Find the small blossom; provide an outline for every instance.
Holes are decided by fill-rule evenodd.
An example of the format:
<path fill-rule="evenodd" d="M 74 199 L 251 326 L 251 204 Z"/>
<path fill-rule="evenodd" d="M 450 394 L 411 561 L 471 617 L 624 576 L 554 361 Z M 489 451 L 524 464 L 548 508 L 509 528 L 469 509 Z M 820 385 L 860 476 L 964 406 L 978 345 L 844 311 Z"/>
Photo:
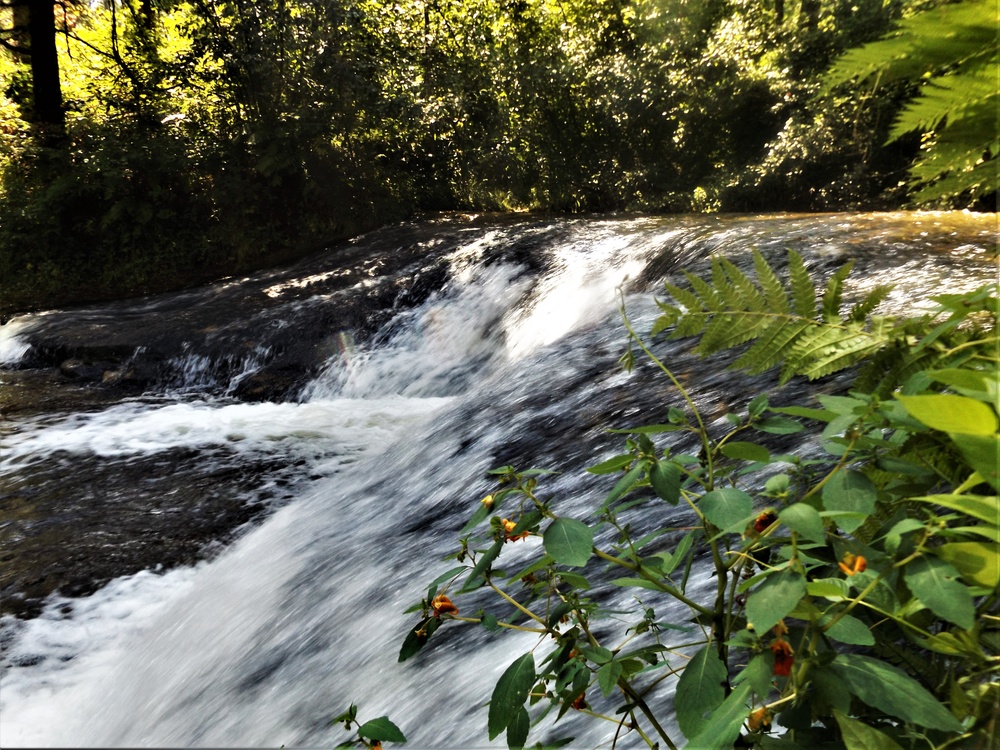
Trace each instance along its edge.
<path fill-rule="evenodd" d="M 447 596 L 442 594 L 433 598 L 431 605 L 432 612 L 435 617 L 439 617 L 443 614 L 448 614 L 457 615 L 459 611 Z"/>
<path fill-rule="evenodd" d="M 517 523 L 508 519 L 502 519 L 501 522 L 504 532 L 506 541 L 516 541 L 525 538 L 530 535 L 528 531 L 524 531 L 518 534 L 514 535 L 512 533 L 516 527 Z"/>
<path fill-rule="evenodd" d="M 492 494 L 489 494 L 482 499 L 481 502 L 487 509 L 491 509 L 494 503 L 494 498 Z"/>
<path fill-rule="evenodd" d="M 781 637 L 787 635 L 789 631 L 783 619 L 782 619 L 773 627 L 772 631 L 776 637 Z"/>
<path fill-rule="evenodd" d="M 838 566 L 847 576 L 852 576 L 867 569 L 867 560 L 862 556 L 846 552 Z"/>
<path fill-rule="evenodd" d="M 577 710 L 582 710 L 588 708 L 585 698 L 585 693 L 577 697 L 571 705 L 571 707 Z"/>
<path fill-rule="evenodd" d="M 754 531 L 758 534 L 762 533 L 776 521 L 778 516 L 772 509 L 768 509 L 758 515 L 755 520 L 753 526 Z"/>
<path fill-rule="evenodd" d="M 789 676 L 794 660 L 794 652 L 789 643 L 782 638 L 777 638 L 772 642 L 771 647 L 775 658 L 773 670 L 773 675 L 785 677 Z"/>
<path fill-rule="evenodd" d="M 751 731 L 758 731 L 762 729 L 766 730 L 770 728 L 772 721 L 772 715 L 769 709 L 762 707 L 751 712 L 748 719 L 748 726 Z"/>

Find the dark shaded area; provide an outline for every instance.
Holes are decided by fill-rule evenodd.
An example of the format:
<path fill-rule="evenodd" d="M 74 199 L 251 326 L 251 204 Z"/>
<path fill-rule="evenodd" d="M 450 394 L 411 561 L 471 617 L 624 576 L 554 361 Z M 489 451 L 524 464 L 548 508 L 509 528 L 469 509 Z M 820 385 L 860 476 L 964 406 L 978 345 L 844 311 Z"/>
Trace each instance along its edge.
<path fill-rule="evenodd" d="M 266 508 L 289 498 L 291 480 L 279 478 L 283 468 L 280 461 L 249 464 L 219 451 L 180 449 L 128 460 L 56 455 L 29 467 L 6 473 L 0 488 L 0 612 L 25 618 L 39 615 L 45 598 L 53 593 L 74 597 L 90 594 L 114 578 L 147 569 L 164 569 L 193 563 L 222 548 L 244 524 L 259 516 Z M 74 481 L 65 481 L 70 472 Z"/>

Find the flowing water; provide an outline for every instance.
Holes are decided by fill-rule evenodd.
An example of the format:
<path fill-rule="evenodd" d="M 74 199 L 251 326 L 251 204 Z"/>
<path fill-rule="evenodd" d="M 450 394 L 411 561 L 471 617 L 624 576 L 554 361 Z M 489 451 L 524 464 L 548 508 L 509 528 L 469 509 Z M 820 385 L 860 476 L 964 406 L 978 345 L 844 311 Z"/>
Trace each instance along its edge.
<path fill-rule="evenodd" d="M 649 330 L 661 281 L 720 253 L 745 266 L 752 247 L 777 260 L 794 247 L 821 277 L 850 257 L 858 260 L 849 295 L 884 282 L 898 284 L 885 309 L 912 310 L 926 294 L 967 290 L 997 279 L 995 217 L 965 213 L 560 220 L 453 218 L 377 232 L 350 245 L 366 272 L 329 289 L 336 263 L 290 275 L 260 277 L 170 299 L 16 319 L 2 328 L 0 355 L 14 401 L 0 430 L 5 490 L 0 522 L 11 550 L 45 526 L 24 501 L 55 485 L 81 528 L 100 505 L 102 533 L 111 534 L 118 513 L 167 519 L 162 530 L 198 521 L 218 542 L 155 566 L 124 562 L 87 596 L 50 595 L 39 615 L 4 616 L 0 746 L 334 746 L 348 735 L 330 719 L 355 701 L 364 720 L 388 713 L 415 747 L 486 747 L 486 702 L 503 668 L 535 643 L 528 637 L 453 625 L 443 627 L 417 659 L 398 665 L 396 651 L 415 616 L 402 614 L 450 564 L 440 559 L 456 549 L 455 534 L 491 487 L 484 472 L 500 464 L 545 466 L 562 471 L 542 484 L 561 512 L 581 518 L 608 489 L 606 479 L 583 474 L 581 469 L 616 452 L 622 441 L 605 429 L 660 421 L 677 398 L 643 363 L 629 376 L 616 366 L 625 341 L 618 313 L 619 292 L 638 331 Z M 23 385 L 22 377 L 60 320 L 104 327 L 89 345 L 132 351 L 91 385 L 58 381 L 59 399 Z M 760 389 L 772 389 L 772 403 L 806 403 L 807 391 L 793 384 L 778 390 L 772 378 L 749 379 L 691 357 L 688 343 L 658 342 L 656 349 L 691 387 L 705 412 L 716 419 Z M 248 388 L 294 344 L 312 336 L 321 355 L 282 396 L 250 398 Z M 155 346 L 111 339 L 170 314 L 173 346 L 130 392 L 107 389 L 141 368 Z M 532 733 L 531 740 L 574 735 L 574 747 L 609 746 L 616 728 L 574 715 Z M 267 297 L 236 336 L 231 321 L 189 320 L 199 309 L 220 316 L 252 288 Z M 212 527 L 212 493 L 256 510 Z M 306 327 L 349 308 L 353 322 L 316 333 Z M 657 617 L 682 624 L 686 611 L 658 600 Z M 129 542 L 116 538 L 94 548 L 113 557 Z M 530 540 L 504 551 L 501 563 L 526 554 Z M 83 568 L 100 570 L 103 556 L 92 551 Z M 369 295 L 362 315 L 352 299 Z M 782 450 L 810 450 L 785 439 Z M 656 700 L 669 701 L 669 680 Z"/>

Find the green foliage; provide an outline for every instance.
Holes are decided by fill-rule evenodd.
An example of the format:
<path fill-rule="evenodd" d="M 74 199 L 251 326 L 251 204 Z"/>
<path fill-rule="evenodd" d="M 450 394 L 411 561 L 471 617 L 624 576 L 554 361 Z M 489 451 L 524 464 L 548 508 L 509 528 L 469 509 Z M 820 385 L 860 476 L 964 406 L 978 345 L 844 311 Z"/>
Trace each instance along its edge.
<path fill-rule="evenodd" d="M 67 124 L 62 142 L 44 141 L 50 157 L 38 158 L 36 134 L 25 119 L 32 79 L 27 63 L 0 49 L 0 78 L 10 82 L 0 96 L 0 267 L 7 311 L 31 301 L 142 293 L 273 263 L 420 209 L 603 211 L 624 209 L 698 211 L 891 205 L 902 155 L 879 147 L 899 92 L 878 96 L 877 107 L 859 115 L 851 96 L 818 107 L 810 98 L 830 57 L 883 31 L 903 8 L 901 0 L 791 6 L 752 2 L 694 4 L 680 0 L 589 0 L 439 3 L 375 0 L 204 2 L 189 3 L 101 3 L 75 6 L 61 15 L 60 63 Z M 76 217 L 86 204 L 99 216 Z M 134 184 L 147 173 L 152 186 Z"/>
<path fill-rule="evenodd" d="M 383 742 L 406 743 L 406 738 L 402 732 L 388 717 L 384 716 L 361 723 L 357 719 L 358 706 L 352 703 L 348 710 L 333 719 L 332 723 L 342 723 L 345 730 L 350 731 L 356 725 L 357 740 L 342 742 L 336 747 L 341 748 L 361 747 L 378 750 Z"/>
<path fill-rule="evenodd" d="M 920 82 L 916 97 L 900 112 L 889 138 L 897 140 L 913 130 L 925 134 L 922 153 L 910 169 L 911 185 L 917 189 L 914 198 L 919 204 L 964 196 L 968 201 L 996 192 L 1000 185 L 1000 174 L 996 159 L 1000 151 L 1000 137 L 997 133 L 997 111 L 1000 101 L 997 85 L 1000 63 L 996 34 L 1000 18 L 996 3 L 989 0 L 969 0 L 959 3 L 944 3 L 903 20 L 889 38 L 860 47 L 841 58 L 826 78 L 829 87 L 854 79 L 874 82 L 875 87 L 900 80 Z"/>
<path fill-rule="evenodd" d="M 679 747 L 683 740 L 666 729 L 669 705 L 688 747 L 809 747 L 825 744 L 850 748 L 987 747 L 997 743 L 996 708 L 1000 701 L 1000 505 L 996 467 L 1000 351 L 996 335 L 998 300 L 995 284 L 965 295 L 941 295 L 938 309 L 916 320 L 873 323 L 874 297 L 843 305 L 848 267 L 836 272 L 818 297 L 800 259 L 790 258 L 787 282 L 758 255 L 756 284 L 727 262 L 714 262 L 709 278 L 688 277 L 692 289 L 670 288 L 679 305 L 667 307 L 654 330 L 701 336 L 699 351 L 712 352 L 761 338 L 758 316 L 799 322 L 793 341 L 815 329 L 891 330 L 870 353 L 934 350 L 934 368 L 912 372 L 883 394 L 857 386 L 846 395 L 820 395 L 816 405 L 773 407 L 764 393 L 749 400 L 744 411 L 708 426 L 691 395 L 625 320 L 631 344 L 640 348 L 675 386 L 687 407 L 669 409 L 666 422 L 621 430 L 626 450 L 589 468 L 609 487 L 586 520 L 560 514 L 561 501 L 541 494 L 542 470 L 501 467 L 489 473 L 500 486 L 479 505 L 449 559 L 461 564 L 437 579 L 414 610 L 425 633 L 460 622 L 537 634 L 538 644 L 509 664 L 494 689 L 486 725 L 490 739 L 506 731 L 509 747 L 523 747 L 532 729 L 554 708 L 557 720 L 572 709 L 616 725 L 616 737 L 631 732 L 650 746 Z M 818 424 L 824 457 L 810 459 L 771 452 L 765 436 L 803 430 L 802 420 Z M 464 617 L 438 586 L 459 596 L 474 591 L 490 595 L 489 608 Z M 670 446 L 653 443 L 676 432 L 692 437 L 702 446 L 698 455 L 672 454 Z M 690 615 L 667 623 L 655 611 L 668 602 L 685 605 Z M 504 551 L 512 544 L 526 545 L 518 570 L 506 569 Z M 633 606 L 611 605 L 609 590 L 641 592 Z M 777 366 L 795 350 L 794 343 L 762 360 Z M 800 356 L 793 371 L 812 372 L 813 360 Z M 714 340 L 716 319 L 727 320 L 728 335 Z M 682 502 L 690 518 L 659 512 Z M 809 347 L 818 361 L 830 357 L 823 344 Z M 787 730 L 771 734 L 772 721 Z M 760 442 L 742 439 L 757 431 Z"/>

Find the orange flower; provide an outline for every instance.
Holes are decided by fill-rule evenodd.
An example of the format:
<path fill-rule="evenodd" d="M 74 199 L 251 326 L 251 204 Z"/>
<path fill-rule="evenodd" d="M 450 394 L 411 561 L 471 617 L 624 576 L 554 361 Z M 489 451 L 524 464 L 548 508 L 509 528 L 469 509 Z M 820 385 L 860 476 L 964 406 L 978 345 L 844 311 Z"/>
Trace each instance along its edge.
<path fill-rule="evenodd" d="M 442 594 L 435 597 L 431 603 L 431 609 L 435 617 L 439 617 L 443 614 L 448 614 L 457 615 L 459 611 L 447 596 Z"/>
<path fill-rule="evenodd" d="M 794 652 L 789 643 L 782 638 L 777 638 L 772 642 L 771 646 L 775 659 L 773 670 L 773 675 L 785 677 L 789 676 L 794 660 Z"/>
<path fill-rule="evenodd" d="M 751 732 L 770 728 L 772 721 L 772 715 L 769 709 L 762 707 L 751 712 L 748 721 L 748 726 Z"/>
<path fill-rule="evenodd" d="M 777 520 L 777 514 L 772 509 L 768 509 L 757 516 L 752 527 L 756 533 L 761 534 Z"/>
<path fill-rule="evenodd" d="M 843 555 L 842 561 L 838 565 L 841 570 L 848 576 L 852 576 L 867 569 L 867 560 L 862 556 L 853 554 L 848 552 Z"/>
<path fill-rule="evenodd" d="M 571 707 L 577 710 L 582 710 L 588 708 L 585 698 L 585 693 L 577 697 L 571 705 Z"/>
<path fill-rule="evenodd" d="M 524 531 L 516 535 L 512 535 L 513 530 L 517 527 L 517 523 L 507 519 L 501 519 L 501 523 L 505 534 L 505 541 L 516 541 L 529 536 L 529 531 Z"/>

